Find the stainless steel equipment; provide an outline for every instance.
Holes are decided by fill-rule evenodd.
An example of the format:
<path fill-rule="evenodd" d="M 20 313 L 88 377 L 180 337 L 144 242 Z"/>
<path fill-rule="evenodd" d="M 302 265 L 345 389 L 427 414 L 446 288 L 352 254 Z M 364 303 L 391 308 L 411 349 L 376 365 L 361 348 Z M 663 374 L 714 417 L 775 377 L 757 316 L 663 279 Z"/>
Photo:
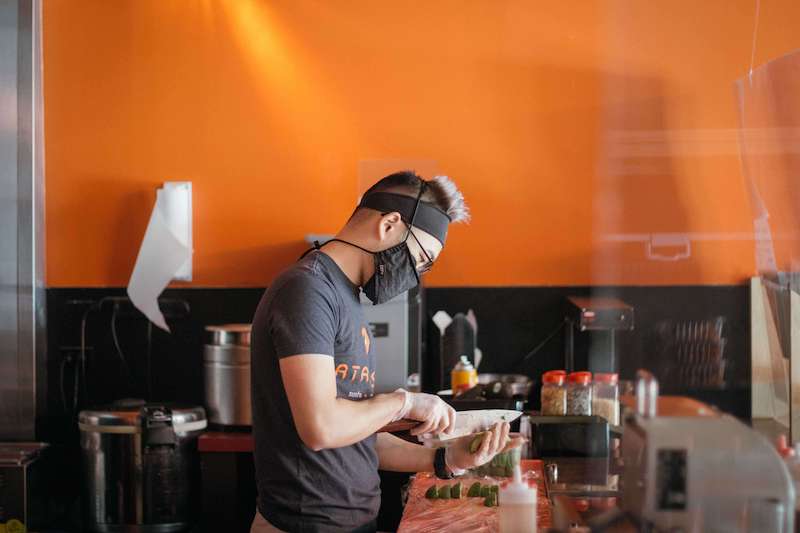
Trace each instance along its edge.
<path fill-rule="evenodd" d="M 34 439 L 37 418 L 47 415 L 45 363 L 46 357 L 44 258 L 44 172 L 41 40 L 41 0 L 11 0 L 0 3 L 0 138 L 0 268 L 0 439 L 16 441 Z"/>
<path fill-rule="evenodd" d="M 92 531 L 107 532 L 168 532 L 187 530 L 199 515 L 200 489 L 200 476 L 197 438 L 207 424 L 203 407 L 172 407 L 165 405 L 145 405 L 140 401 L 117 402 L 107 409 L 81 411 L 79 418 L 84 475 L 83 486 L 87 525 Z"/>
<path fill-rule="evenodd" d="M 228 324 L 224 325 L 206 327 L 207 339 L 204 349 L 204 372 L 206 404 L 210 423 L 227 426 L 252 426 L 251 406 L 250 355 L 250 324 Z"/>
<path fill-rule="evenodd" d="M 450 389 L 441 390 L 437 392 L 439 396 L 458 411 L 481 409 L 508 409 L 521 411 L 525 409 L 525 404 L 528 400 L 533 383 L 529 377 L 517 374 L 499 374 L 487 373 L 478 375 L 478 384 L 454 397 Z"/>
<path fill-rule="evenodd" d="M 378 371 L 376 375 L 375 392 L 380 393 L 390 392 L 401 387 L 405 388 L 409 375 L 419 372 L 419 358 L 421 342 L 421 331 L 420 314 L 421 300 L 419 289 L 415 288 L 394 298 L 383 305 L 374 305 L 361 293 L 361 301 L 365 319 L 370 326 L 373 348 L 376 355 Z"/>
<path fill-rule="evenodd" d="M 681 400 L 674 397 L 656 398 L 658 387 L 652 375 L 641 373 L 637 385 L 637 413 L 626 417 L 622 443 L 622 452 L 624 463 L 622 508 L 639 522 L 645 530 L 667 531 L 750 532 L 793 532 L 795 494 L 793 483 L 787 468 L 771 443 L 757 432 L 730 416 L 711 411 L 711 416 L 687 416 L 685 412 L 673 415 L 656 412 L 663 400 Z"/>
<path fill-rule="evenodd" d="M 45 476 L 46 471 L 39 457 L 49 445 L 44 443 L 32 442 L 15 442 L 13 443 L 0 443 L 0 524 L 5 524 L 14 519 L 24 523 L 29 530 L 38 530 L 47 527 L 46 498 L 48 484 Z"/>
<path fill-rule="evenodd" d="M 482 373 L 478 375 L 478 384 L 486 387 L 485 394 L 488 397 L 497 397 L 520 396 L 527 399 L 533 384 L 532 380 L 527 376 L 519 374 L 508 374 Z"/>

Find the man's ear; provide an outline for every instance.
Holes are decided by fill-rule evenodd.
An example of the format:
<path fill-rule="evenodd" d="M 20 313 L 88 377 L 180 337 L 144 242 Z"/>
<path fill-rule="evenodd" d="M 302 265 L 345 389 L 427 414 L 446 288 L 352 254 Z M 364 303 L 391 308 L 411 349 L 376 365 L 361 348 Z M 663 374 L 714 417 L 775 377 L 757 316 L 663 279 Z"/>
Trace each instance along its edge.
<path fill-rule="evenodd" d="M 400 224 L 402 224 L 402 216 L 397 212 L 392 212 L 382 215 L 380 223 L 380 236 L 381 240 L 392 236 L 399 228 Z"/>

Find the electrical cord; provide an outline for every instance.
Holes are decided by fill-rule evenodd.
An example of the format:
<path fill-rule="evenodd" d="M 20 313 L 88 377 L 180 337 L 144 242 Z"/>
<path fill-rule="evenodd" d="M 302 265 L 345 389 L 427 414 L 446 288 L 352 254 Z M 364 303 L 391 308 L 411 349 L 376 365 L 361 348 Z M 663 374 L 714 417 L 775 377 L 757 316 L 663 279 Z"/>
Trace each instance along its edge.
<path fill-rule="evenodd" d="M 148 399 L 152 398 L 152 375 L 151 371 L 152 357 L 152 322 L 148 320 L 147 323 L 147 344 L 146 359 L 147 357 L 146 366 L 146 390 Z"/>
<path fill-rule="evenodd" d="M 131 388 L 134 389 L 133 376 L 123 352 L 120 344 L 116 326 L 118 309 L 119 307 L 118 302 L 115 302 L 113 307 L 111 319 L 111 327 L 112 339 L 118 356 L 130 383 Z"/>
<path fill-rule="evenodd" d="M 73 389 L 74 389 L 73 400 L 73 413 L 77 412 L 77 406 L 79 399 L 79 383 L 82 382 L 83 386 L 84 397 L 86 404 L 90 404 L 90 394 L 86 371 L 87 364 L 86 351 L 86 331 L 88 316 L 92 311 L 101 309 L 104 303 L 115 300 L 115 297 L 104 297 L 86 308 L 82 316 L 81 322 L 80 343 L 80 367 L 76 366 L 76 372 Z M 78 368 L 80 368 L 80 376 L 77 375 Z"/>
<path fill-rule="evenodd" d="M 90 305 L 83 313 L 81 321 L 80 346 L 80 365 L 75 365 L 74 381 L 73 388 L 73 413 L 77 413 L 77 407 L 79 400 L 79 382 L 83 381 L 85 399 L 89 404 L 89 391 L 86 376 L 86 325 L 89 313 L 96 307 L 99 308 L 102 304 L 102 299 L 100 302 Z"/>
<path fill-rule="evenodd" d="M 565 326 L 568 322 L 564 320 L 553 330 L 535 347 L 527 354 L 521 359 L 516 362 L 513 368 L 518 368 L 525 364 L 529 359 L 535 355 L 557 334 L 562 331 Z"/>
<path fill-rule="evenodd" d="M 67 357 L 63 357 L 60 362 L 59 367 L 59 376 L 60 392 L 61 404 L 66 411 L 67 405 L 65 389 L 64 385 L 65 369 L 66 364 L 69 358 Z"/>
<path fill-rule="evenodd" d="M 86 405 L 91 404 L 91 399 L 87 376 L 87 331 L 89 315 L 93 312 L 101 310 L 104 304 L 110 302 L 114 303 L 111 320 L 111 330 L 113 342 L 118 356 L 128 377 L 131 388 L 135 389 L 133 375 L 121 347 L 117 330 L 117 315 L 120 302 L 125 301 L 130 302 L 129 298 L 125 297 L 108 296 L 96 301 L 72 301 L 68 303 L 89 303 L 82 314 L 80 324 L 80 347 L 78 359 L 73 359 L 66 357 L 60 362 L 60 391 L 62 403 L 68 410 L 65 385 L 66 363 L 73 362 L 73 375 L 72 414 L 76 414 L 81 397 L 81 392 Z M 152 397 L 152 378 L 151 374 L 152 354 L 152 324 L 147 320 L 147 365 L 146 388 L 148 397 Z M 191 311 L 189 303 L 182 299 L 164 299 L 164 303 L 176 304 L 180 306 L 185 315 L 189 315 Z"/>

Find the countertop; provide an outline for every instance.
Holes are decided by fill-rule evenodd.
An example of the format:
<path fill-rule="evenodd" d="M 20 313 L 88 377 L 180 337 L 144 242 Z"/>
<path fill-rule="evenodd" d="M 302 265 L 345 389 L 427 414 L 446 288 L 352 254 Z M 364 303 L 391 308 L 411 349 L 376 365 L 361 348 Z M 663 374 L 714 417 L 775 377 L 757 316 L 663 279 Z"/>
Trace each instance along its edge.
<path fill-rule="evenodd" d="M 548 508 L 538 510 L 539 531 L 547 531 L 560 521 L 582 525 L 592 518 L 613 508 L 618 504 L 618 482 L 621 469 L 616 458 L 568 458 L 561 457 L 522 461 L 523 472 L 535 470 L 539 473 L 534 477 L 539 479 L 539 502 Z M 469 530 L 484 533 L 495 533 L 498 527 L 496 513 L 484 509 L 481 501 L 471 499 L 452 501 L 427 501 L 422 494 L 431 484 L 433 479 L 431 473 L 418 473 L 409 491 L 409 499 L 399 528 L 400 532 L 421 530 L 442 533 L 461 531 L 465 524 L 469 524 Z M 556 483 L 549 483 L 545 490 L 542 478 L 548 464 L 556 464 L 558 473 Z M 502 485 L 505 479 L 481 478 L 490 483 L 498 482 Z M 462 478 L 462 488 L 477 480 Z M 614 528 L 613 531 L 633 531 L 623 523 L 621 528 Z M 454 484 L 456 480 L 448 482 L 433 480 L 434 484 Z"/>
<path fill-rule="evenodd" d="M 215 452 L 252 453 L 253 449 L 253 440 L 252 433 L 248 431 L 207 431 L 198 437 L 198 448 L 200 452 Z"/>
<path fill-rule="evenodd" d="M 616 505 L 618 501 L 617 484 L 621 469 L 613 454 L 611 458 L 542 458 L 544 465 L 552 463 L 557 466 L 558 473 L 557 484 L 549 483 L 548 494 L 554 506 L 553 510 L 554 520 L 559 513 L 556 508 L 560 506 L 562 511 L 569 513 L 583 521 L 588 519 Z M 253 437 L 249 431 L 207 431 L 198 438 L 198 448 L 201 453 L 213 455 L 223 453 L 253 453 Z"/>

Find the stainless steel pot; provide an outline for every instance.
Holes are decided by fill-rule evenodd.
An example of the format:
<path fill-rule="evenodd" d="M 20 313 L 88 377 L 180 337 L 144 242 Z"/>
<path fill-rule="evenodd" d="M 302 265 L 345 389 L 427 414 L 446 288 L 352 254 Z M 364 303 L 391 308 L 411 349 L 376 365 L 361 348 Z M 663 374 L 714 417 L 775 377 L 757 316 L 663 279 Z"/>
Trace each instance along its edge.
<path fill-rule="evenodd" d="M 229 324 L 206 327 L 207 343 L 204 347 L 204 371 L 206 403 L 211 423 L 228 426 L 252 426 L 250 388 L 250 324 Z"/>
<path fill-rule="evenodd" d="M 496 394 L 500 392 L 499 389 L 502 388 L 508 391 L 508 396 L 520 396 L 527 397 L 530 393 L 532 385 L 532 381 L 528 376 L 517 374 L 504 374 L 482 373 L 478 375 L 478 384 L 499 390 L 493 391 Z"/>
<path fill-rule="evenodd" d="M 83 482 L 84 500 L 88 529 L 101 532 L 170 532 L 188 530 L 199 515 L 200 493 L 200 468 L 197 447 L 197 438 L 207 424 L 203 407 L 171 407 L 167 405 L 145 405 L 140 401 L 117 402 L 107 409 L 87 410 L 79 413 L 79 422 L 84 478 Z"/>

